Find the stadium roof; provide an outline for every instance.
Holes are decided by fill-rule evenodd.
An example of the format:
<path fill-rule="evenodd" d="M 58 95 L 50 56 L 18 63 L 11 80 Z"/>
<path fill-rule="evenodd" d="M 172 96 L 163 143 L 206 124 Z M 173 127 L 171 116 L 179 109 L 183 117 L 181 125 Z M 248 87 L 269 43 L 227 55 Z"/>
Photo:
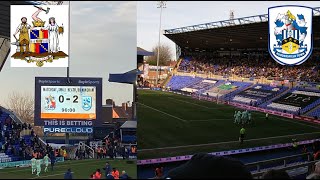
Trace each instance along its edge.
<path fill-rule="evenodd" d="M 132 84 L 136 83 L 137 76 L 141 74 L 143 74 L 143 72 L 138 69 L 134 69 L 132 70 L 122 74 L 111 74 L 110 72 L 108 81 L 111 82 L 123 83 Z"/>
<path fill-rule="evenodd" d="M 137 55 L 146 56 L 152 56 L 155 54 L 152 52 L 146 51 L 145 49 L 138 47 L 137 48 Z"/>
<path fill-rule="evenodd" d="M 135 128 L 133 129 L 137 128 L 137 121 L 127 121 L 120 127 L 121 129 L 128 128 Z"/>
<path fill-rule="evenodd" d="M 211 49 L 219 49 L 223 48 L 230 49 L 228 48 L 243 49 L 253 48 L 256 49 L 267 49 L 268 45 L 268 17 L 267 13 L 262 15 L 252 16 L 234 19 L 195 25 L 165 30 L 164 35 L 173 41 L 179 46 L 183 49 L 189 49 L 193 51 L 201 51 Z M 316 7 L 318 8 L 314 8 L 313 27 L 314 46 L 319 47 L 320 39 L 320 31 L 317 30 L 320 29 L 320 7 Z"/>

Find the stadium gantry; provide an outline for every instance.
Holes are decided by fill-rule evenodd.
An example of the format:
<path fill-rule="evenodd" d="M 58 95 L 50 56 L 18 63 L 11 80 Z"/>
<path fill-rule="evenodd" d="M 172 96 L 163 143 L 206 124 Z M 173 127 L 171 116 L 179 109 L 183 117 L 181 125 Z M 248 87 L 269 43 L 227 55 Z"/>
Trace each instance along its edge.
<path fill-rule="evenodd" d="M 177 51 L 184 51 L 182 50 L 195 51 L 222 50 L 231 49 L 266 50 L 268 46 L 268 14 L 263 14 L 252 16 L 225 20 L 207 23 L 177 28 L 164 30 L 164 35 L 176 43 L 177 47 Z M 314 30 L 313 33 L 315 49 L 319 49 L 319 48 L 320 32 L 314 29 L 320 29 L 320 7 L 314 8 L 313 27 Z"/>

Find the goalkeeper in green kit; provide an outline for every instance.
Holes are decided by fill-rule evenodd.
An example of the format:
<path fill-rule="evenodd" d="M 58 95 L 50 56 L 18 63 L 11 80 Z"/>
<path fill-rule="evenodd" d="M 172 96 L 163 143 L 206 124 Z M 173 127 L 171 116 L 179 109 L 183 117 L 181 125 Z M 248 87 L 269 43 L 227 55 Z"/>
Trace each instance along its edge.
<path fill-rule="evenodd" d="M 48 172 L 49 158 L 47 153 L 46 155 L 43 159 L 43 162 L 45 166 L 44 172 Z"/>

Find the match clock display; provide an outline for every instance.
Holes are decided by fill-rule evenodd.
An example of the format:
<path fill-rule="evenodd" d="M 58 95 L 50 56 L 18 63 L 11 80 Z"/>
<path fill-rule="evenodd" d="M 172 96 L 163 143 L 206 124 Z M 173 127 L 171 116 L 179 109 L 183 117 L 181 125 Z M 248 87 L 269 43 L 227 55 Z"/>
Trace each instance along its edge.
<path fill-rule="evenodd" d="M 96 119 L 96 86 L 41 86 L 41 118 L 44 119 Z"/>

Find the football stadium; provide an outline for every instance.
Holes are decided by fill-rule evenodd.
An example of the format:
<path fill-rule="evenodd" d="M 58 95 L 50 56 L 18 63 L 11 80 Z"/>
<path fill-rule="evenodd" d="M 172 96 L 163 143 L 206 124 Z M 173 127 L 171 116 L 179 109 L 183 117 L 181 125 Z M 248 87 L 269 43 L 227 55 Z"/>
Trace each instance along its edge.
<path fill-rule="evenodd" d="M 177 63 L 167 78 L 156 86 L 147 86 L 142 82 L 138 91 L 138 111 L 139 123 L 138 140 L 139 144 L 138 157 L 138 178 L 150 178 L 162 176 L 191 159 L 194 154 L 202 152 L 217 156 L 230 157 L 240 160 L 255 179 L 272 169 L 284 170 L 291 178 L 304 178 L 313 172 L 315 164 L 319 158 L 320 98 L 319 68 L 320 52 L 320 32 L 314 29 L 320 29 L 320 8 L 313 8 L 313 52 L 306 62 L 298 66 L 284 66 L 277 63 L 270 55 L 268 49 L 269 24 L 267 14 L 232 19 L 172 29 L 164 30 L 164 35 L 175 43 L 178 57 Z M 182 168 L 176 171 L 176 175 L 182 172 Z M 184 166 L 185 170 L 190 167 Z M 209 169 L 201 166 L 205 170 Z"/>
<path fill-rule="evenodd" d="M 137 141 L 136 132 L 137 122 L 134 103 L 129 101 L 121 102 L 103 97 L 104 91 L 103 87 L 107 86 L 103 82 L 111 82 L 115 84 L 124 83 L 132 85 L 137 76 L 135 70 L 122 74 L 108 74 L 104 71 L 105 75 L 109 75 L 109 80 L 102 76 L 98 77 L 85 76 L 82 72 L 80 77 L 69 77 L 69 65 L 67 71 L 67 76 L 56 77 L 59 72 L 53 73 L 46 77 L 38 75 L 31 76 L 33 83 L 28 82 L 32 90 L 32 95 L 21 95 L 20 92 L 28 89 L 19 83 L 19 92 L 15 94 L 11 104 L 0 104 L 0 179 L 103 179 L 107 178 L 118 179 L 137 178 L 136 160 L 137 156 Z M 13 76 L 18 72 L 8 68 L 10 49 L 10 5 L 26 6 L 43 15 L 51 16 L 50 12 L 56 7 L 63 5 L 65 1 L 0 1 L 0 74 L 13 72 Z M 38 29 L 44 26 L 40 23 L 39 27 L 32 30 L 29 34 L 39 39 L 33 45 L 37 44 L 37 50 L 32 54 L 41 57 L 44 62 L 48 62 L 44 57 L 48 55 L 48 30 L 45 30 L 46 34 Z M 24 32 L 20 32 L 19 38 L 25 37 L 24 42 L 19 42 L 12 44 L 18 47 L 17 49 L 28 51 L 28 46 L 29 32 L 27 28 Z M 9 82 L 1 80 L 0 87 L 14 92 L 13 81 L 14 77 Z M 1 100 L 6 99 L 5 94 L 2 90 Z M 115 97 L 124 95 L 120 91 Z M 93 57 L 90 62 L 93 68 Z M 59 52 L 51 52 L 59 56 Z M 35 24 L 37 18 L 33 16 Z"/>

